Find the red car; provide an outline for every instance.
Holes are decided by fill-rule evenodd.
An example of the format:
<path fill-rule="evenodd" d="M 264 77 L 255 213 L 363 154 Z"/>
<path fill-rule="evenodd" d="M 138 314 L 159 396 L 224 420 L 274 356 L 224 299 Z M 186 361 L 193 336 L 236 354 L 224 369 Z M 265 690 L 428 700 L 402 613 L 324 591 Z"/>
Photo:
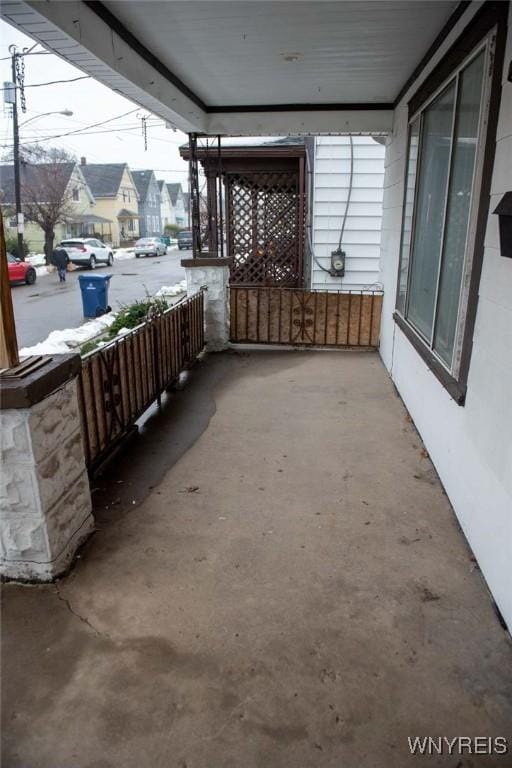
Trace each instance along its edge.
<path fill-rule="evenodd" d="M 7 255 L 9 279 L 10 283 L 20 282 L 24 282 L 29 285 L 35 284 L 36 279 L 36 272 L 34 268 L 30 263 L 19 260 L 9 253 Z"/>

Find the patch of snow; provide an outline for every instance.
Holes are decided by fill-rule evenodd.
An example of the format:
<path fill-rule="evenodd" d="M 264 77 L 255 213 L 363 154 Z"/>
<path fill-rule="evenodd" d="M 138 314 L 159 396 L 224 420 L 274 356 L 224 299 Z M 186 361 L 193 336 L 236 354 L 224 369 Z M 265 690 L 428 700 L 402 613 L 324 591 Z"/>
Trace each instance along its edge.
<path fill-rule="evenodd" d="M 98 318 L 91 320 L 76 328 L 52 331 L 45 340 L 30 347 L 26 347 L 20 350 L 20 356 L 65 354 L 75 351 L 85 343 L 102 334 L 113 323 L 117 316 L 117 312 L 110 312 Z M 184 280 L 171 286 L 163 286 L 156 292 L 155 297 L 161 298 L 177 296 L 186 292 L 186 281 Z M 133 329 L 121 328 L 116 337 L 129 333 Z M 112 340 L 107 341 L 98 341 L 98 347 L 103 346 Z"/>
<path fill-rule="evenodd" d="M 43 266 L 46 264 L 45 253 L 38 253 L 36 254 L 31 254 L 26 257 L 26 261 L 30 263 L 33 267 Z"/>
<path fill-rule="evenodd" d="M 125 335 L 131 332 L 134 329 L 128 329 L 130 328 L 123 327 L 118 330 L 116 337 L 117 338 L 121 336 Z"/>
<path fill-rule="evenodd" d="M 186 279 L 181 281 L 171 286 L 163 286 L 156 292 L 155 297 L 160 298 L 164 298 L 168 296 L 177 296 L 187 291 Z"/>
<path fill-rule="evenodd" d="M 118 261 L 124 260 L 135 259 L 135 252 L 133 248 L 120 248 L 113 251 L 113 255 L 115 260 L 120 260 Z"/>
<path fill-rule="evenodd" d="M 111 312 L 100 317 L 85 323 L 77 328 L 52 331 L 45 340 L 34 345 L 20 350 L 20 356 L 65 354 L 74 351 L 86 342 L 97 336 L 107 329 L 114 321 L 117 313 Z"/>
<path fill-rule="evenodd" d="M 51 273 L 49 271 L 47 265 L 43 265 L 41 266 L 37 266 L 35 267 L 36 275 L 39 277 L 45 276 Z"/>

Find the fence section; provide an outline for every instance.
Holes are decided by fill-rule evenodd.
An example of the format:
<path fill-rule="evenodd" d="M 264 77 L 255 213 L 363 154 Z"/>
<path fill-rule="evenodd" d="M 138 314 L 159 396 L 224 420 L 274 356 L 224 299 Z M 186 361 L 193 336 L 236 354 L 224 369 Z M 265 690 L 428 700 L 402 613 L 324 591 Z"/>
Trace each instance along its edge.
<path fill-rule="evenodd" d="M 92 352 L 83 358 L 81 371 L 78 381 L 78 391 L 87 467 L 91 468 L 98 464 L 127 432 L 141 415 L 178 377 L 180 373 L 192 363 L 204 347 L 204 297 L 202 291 L 183 301 L 100 349 Z"/>
<path fill-rule="evenodd" d="M 230 337 L 232 342 L 247 343 L 326 346 L 341 347 L 378 347 L 382 301 L 382 291 L 355 291 L 325 292 L 254 286 L 230 286 Z"/>

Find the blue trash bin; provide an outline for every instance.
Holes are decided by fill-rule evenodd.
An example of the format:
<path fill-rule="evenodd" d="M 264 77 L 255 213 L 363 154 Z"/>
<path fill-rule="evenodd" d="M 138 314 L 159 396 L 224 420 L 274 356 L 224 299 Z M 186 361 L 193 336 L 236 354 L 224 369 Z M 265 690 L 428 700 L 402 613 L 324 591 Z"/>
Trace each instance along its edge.
<path fill-rule="evenodd" d="M 81 292 L 84 317 L 91 318 L 96 318 L 111 310 L 108 304 L 108 294 L 109 282 L 112 275 L 91 274 L 89 275 L 79 275 L 79 281 Z"/>

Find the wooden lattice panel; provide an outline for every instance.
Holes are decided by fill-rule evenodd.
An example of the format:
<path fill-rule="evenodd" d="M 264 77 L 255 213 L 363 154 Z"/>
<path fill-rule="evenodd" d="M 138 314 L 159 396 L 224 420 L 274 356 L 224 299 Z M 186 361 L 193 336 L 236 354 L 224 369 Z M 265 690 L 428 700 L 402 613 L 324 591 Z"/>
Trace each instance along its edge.
<path fill-rule="evenodd" d="M 230 282 L 234 284 L 298 287 L 301 283 L 300 240 L 303 236 L 300 213 L 299 174 L 294 171 L 262 172 L 232 173 L 227 175 L 228 201 L 228 222 L 229 254 L 233 259 Z"/>
<path fill-rule="evenodd" d="M 230 293 L 230 341 L 241 343 L 286 344 L 347 347 L 377 347 L 379 342 L 382 292 L 328 292 L 293 290 L 288 289 L 232 286 Z"/>

